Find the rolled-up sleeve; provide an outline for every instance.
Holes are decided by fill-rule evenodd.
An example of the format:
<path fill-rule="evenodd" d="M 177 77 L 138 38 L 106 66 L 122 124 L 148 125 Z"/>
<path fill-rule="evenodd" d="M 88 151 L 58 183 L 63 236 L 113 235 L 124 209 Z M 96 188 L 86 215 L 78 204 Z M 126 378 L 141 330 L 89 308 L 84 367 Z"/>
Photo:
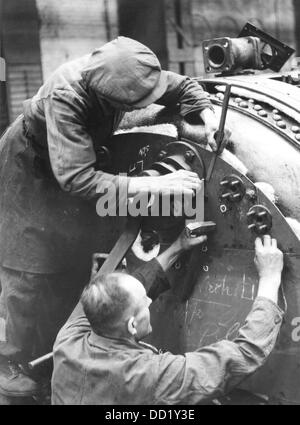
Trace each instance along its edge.
<path fill-rule="evenodd" d="M 54 175 L 60 186 L 63 190 L 73 195 L 88 199 L 92 199 L 100 196 L 111 183 L 115 186 L 117 196 L 121 188 L 127 192 L 128 179 L 123 176 L 115 176 L 95 169 L 96 157 L 92 139 L 88 132 L 85 124 L 87 121 L 86 108 L 83 102 L 77 94 L 71 90 L 61 89 L 57 89 L 48 97 L 44 99 L 44 107 L 47 129 L 50 162 Z"/>
<path fill-rule="evenodd" d="M 238 384 L 246 377 L 257 370 L 263 364 L 275 345 L 282 320 L 283 313 L 279 307 L 267 298 L 259 297 L 255 301 L 243 327 L 239 331 L 237 338 L 232 341 L 224 340 L 184 355 L 173 355 L 167 352 L 160 357 L 157 385 L 155 392 L 155 403 L 160 404 L 195 404 L 207 401 L 223 394 Z"/>
<path fill-rule="evenodd" d="M 194 80 L 186 76 L 182 76 L 170 71 L 165 71 L 168 75 L 168 86 L 165 93 L 156 103 L 166 106 L 173 106 L 178 103 L 179 107 L 180 115 L 185 116 L 193 112 L 200 112 L 206 108 L 213 109 L 213 106 L 208 97 L 208 93 L 204 91 L 200 84 Z"/>

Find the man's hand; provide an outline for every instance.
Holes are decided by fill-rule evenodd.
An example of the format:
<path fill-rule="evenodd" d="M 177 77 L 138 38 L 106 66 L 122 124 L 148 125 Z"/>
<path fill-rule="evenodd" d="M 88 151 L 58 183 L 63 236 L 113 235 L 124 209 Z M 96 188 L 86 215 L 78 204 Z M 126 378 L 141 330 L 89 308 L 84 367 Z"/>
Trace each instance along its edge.
<path fill-rule="evenodd" d="M 201 189 L 202 183 L 197 174 L 197 173 L 184 170 L 179 170 L 162 176 L 156 177 L 136 177 L 130 178 L 128 189 L 128 194 L 133 195 L 144 192 L 156 194 L 159 193 L 163 195 L 178 194 L 189 195 L 194 193 Z"/>
<path fill-rule="evenodd" d="M 272 239 L 270 235 L 264 235 L 262 241 L 260 238 L 256 238 L 255 243 L 255 257 L 254 261 L 259 275 L 259 283 L 258 296 L 263 296 L 269 298 L 277 303 L 278 295 L 278 291 L 281 281 L 281 275 L 283 267 L 283 254 L 277 247 L 277 243 L 276 239 Z"/>
<path fill-rule="evenodd" d="M 158 179 L 158 184 L 154 186 L 152 192 L 159 191 L 162 195 L 171 193 L 174 194 L 192 194 L 196 191 L 200 190 L 202 185 L 201 181 L 198 176 L 197 173 L 189 171 L 184 170 L 180 170 L 157 178 Z"/>
<path fill-rule="evenodd" d="M 204 122 L 205 126 L 205 133 L 207 140 L 207 142 L 212 151 L 216 151 L 217 150 L 217 146 L 215 138 L 215 134 L 218 129 L 219 125 L 219 121 L 217 119 L 215 114 L 211 109 L 207 108 L 200 113 L 201 118 Z M 225 138 L 224 145 L 225 146 L 230 137 L 231 133 L 228 129 L 225 129 L 224 132 L 225 133 L 224 138 Z"/>
<path fill-rule="evenodd" d="M 204 242 L 207 240 L 207 236 L 203 235 L 196 237 L 190 238 L 186 229 L 184 229 L 174 243 L 166 250 L 156 258 L 160 264 L 164 271 L 168 270 L 177 259 L 182 252 L 191 249 L 191 248 Z"/>
<path fill-rule="evenodd" d="M 206 241 L 207 240 L 207 236 L 206 235 L 202 235 L 197 237 L 190 237 L 188 232 L 186 228 L 185 227 L 177 239 L 174 243 L 174 247 L 180 252 L 188 250 L 195 246 L 200 244 Z"/>

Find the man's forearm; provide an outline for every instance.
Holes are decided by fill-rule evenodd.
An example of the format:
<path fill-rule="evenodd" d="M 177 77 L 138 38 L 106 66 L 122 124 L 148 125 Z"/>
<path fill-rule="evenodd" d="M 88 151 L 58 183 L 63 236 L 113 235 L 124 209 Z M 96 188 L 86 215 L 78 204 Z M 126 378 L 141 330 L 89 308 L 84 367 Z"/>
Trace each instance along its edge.
<path fill-rule="evenodd" d="M 275 275 L 271 278 L 261 278 L 259 282 L 259 286 L 257 296 L 267 298 L 277 304 L 278 302 L 278 289 L 277 289 L 280 285 L 281 280 L 281 276 L 279 275 Z"/>
<path fill-rule="evenodd" d="M 158 260 L 154 259 L 144 264 L 137 269 L 132 273 L 132 276 L 139 280 L 143 285 L 148 295 L 153 301 L 163 292 L 170 288 L 169 282 L 163 268 Z"/>
<path fill-rule="evenodd" d="M 160 264 L 162 268 L 165 272 L 174 264 L 180 255 L 183 251 L 183 250 L 177 240 L 172 245 L 168 248 L 156 258 L 157 260 Z"/>
<path fill-rule="evenodd" d="M 167 354 L 163 357 L 160 363 L 159 377 L 165 377 L 160 379 L 156 391 L 156 403 L 170 403 L 199 404 L 222 395 L 232 389 L 248 376 L 257 370 L 263 364 L 275 345 L 282 320 L 283 314 L 279 307 L 270 300 L 263 297 L 257 297 L 249 314 L 235 339 L 231 341 L 225 339 L 213 344 L 200 348 L 194 352 L 189 352 L 182 356 Z"/>
<path fill-rule="evenodd" d="M 213 106 L 209 99 L 208 93 L 204 91 L 201 85 L 196 81 L 186 76 L 182 76 L 168 70 L 168 88 L 166 92 L 162 97 L 157 103 L 167 106 L 172 105 L 179 103 L 180 107 L 180 115 L 185 116 L 193 112 L 200 112 L 206 108 L 212 109 L 213 111 Z"/>

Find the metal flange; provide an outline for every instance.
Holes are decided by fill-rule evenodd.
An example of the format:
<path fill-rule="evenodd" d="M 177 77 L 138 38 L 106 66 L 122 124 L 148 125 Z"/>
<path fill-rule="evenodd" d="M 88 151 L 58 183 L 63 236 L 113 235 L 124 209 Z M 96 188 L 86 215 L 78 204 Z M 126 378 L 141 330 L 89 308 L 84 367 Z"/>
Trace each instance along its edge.
<path fill-rule="evenodd" d="M 256 234 L 261 235 L 268 233 L 271 230 L 272 226 L 272 216 L 269 210 L 265 206 L 261 205 L 254 205 L 254 206 L 250 208 L 247 214 L 247 217 L 248 229 L 255 232 Z"/>
<path fill-rule="evenodd" d="M 245 187 L 241 178 L 233 174 L 232 175 L 226 176 L 220 181 L 220 185 L 221 189 L 220 199 L 221 199 L 223 203 L 224 201 L 231 202 L 240 202 L 243 198 L 245 194 Z"/>

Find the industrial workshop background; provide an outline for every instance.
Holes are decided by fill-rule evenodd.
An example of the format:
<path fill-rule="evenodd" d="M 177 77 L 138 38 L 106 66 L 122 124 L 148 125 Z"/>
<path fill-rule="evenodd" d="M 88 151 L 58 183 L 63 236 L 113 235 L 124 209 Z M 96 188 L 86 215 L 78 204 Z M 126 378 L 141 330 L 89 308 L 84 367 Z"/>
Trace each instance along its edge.
<path fill-rule="evenodd" d="M 1 33 L 0 56 L 6 60 L 6 83 L 1 82 L 0 103 L 0 133 L 21 112 L 22 101 L 32 96 L 51 72 L 64 62 L 80 56 L 120 34 L 134 38 L 148 45 L 158 56 L 164 68 L 192 76 L 200 76 L 203 72 L 201 48 L 201 42 L 206 39 L 221 36 L 236 36 L 247 20 L 273 35 L 280 40 L 297 49 L 297 55 L 300 55 L 300 25 L 296 26 L 300 12 L 300 1 L 294 0 L 183 0 L 0 0 L 0 25 Z"/>

